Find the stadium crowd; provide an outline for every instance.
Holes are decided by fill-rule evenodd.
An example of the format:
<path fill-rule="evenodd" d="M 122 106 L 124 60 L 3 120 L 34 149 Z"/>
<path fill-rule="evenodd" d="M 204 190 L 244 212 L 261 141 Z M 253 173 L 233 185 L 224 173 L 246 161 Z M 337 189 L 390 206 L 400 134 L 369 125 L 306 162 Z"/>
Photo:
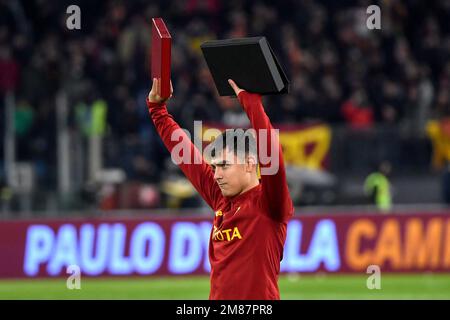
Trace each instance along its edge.
<path fill-rule="evenodd" d="M 68 93 L 71 130 L 87 136 L 98 126 L 106 138 L 106 166 L 120 166 L 126 171 L 127 179 L 155 183 L 160 182 L 166 171 L 168 155 L 155 132 L 144 103 L 150 87 L 148 59 L 151 17 L 164 17 L 173 38 L 172 55 L 172 79 L 176 92 L 168 108 L 183 128 L 192 129 L 194 119 L 220 122 L 230 126 L 245 126 L 248 122 L 236 100 L 218 97 L 199 46 L 205 40 L 265 35 L 291 80 L 291 95 L 268 98 L 267 111 L 274 123 L 302 123 L 312 120 L 320 120 L 333 125 L 342 125 L 358 129 L 370 128 L 376 125 L 399 126 L 411 135 L 424 136 L 426 120 L 450 116 L 450 23 L 450 0 L 375 1 L 381 8 L 381 30 L 368 30 L 366 8 L 373 3 L 369 1 L 314 1 L 310 0 L 262 1 L 194 0 L 156 1 L 34 1 L 0 0 L 0 113 L 3 120 L 6 93 L 11 91 L 15 94 L 16 108 L 14 120 L 17 139 L 19 161 L 34 161 L 41 186 L 54 188 L 56 181 L 54 170 L 56 163 L 56 95 L 62 91 Z M 76 3 L 81 9 L 81 30 L 69 30 L 66 26 L 66 7 Z M 5 122 L 0 120 L 0 132 L 4 132 Z M 3 159 L 3 139 L 1 139 L 0 159 Z M 95 105 L 105 112 L 95 112 Z"/>

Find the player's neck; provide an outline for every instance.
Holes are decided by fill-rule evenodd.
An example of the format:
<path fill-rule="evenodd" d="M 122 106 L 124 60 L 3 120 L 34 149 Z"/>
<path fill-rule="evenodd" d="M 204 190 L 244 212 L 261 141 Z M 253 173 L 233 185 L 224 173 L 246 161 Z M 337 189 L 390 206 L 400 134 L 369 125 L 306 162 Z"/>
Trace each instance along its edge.
<path fill-rule="evenodd" d="M 258 185 L 259 185 L 259 180 L 257 179 L 253 181 L 248 184 L 240 193 L 241 194 L 242 194 L 250 190 Z"/>

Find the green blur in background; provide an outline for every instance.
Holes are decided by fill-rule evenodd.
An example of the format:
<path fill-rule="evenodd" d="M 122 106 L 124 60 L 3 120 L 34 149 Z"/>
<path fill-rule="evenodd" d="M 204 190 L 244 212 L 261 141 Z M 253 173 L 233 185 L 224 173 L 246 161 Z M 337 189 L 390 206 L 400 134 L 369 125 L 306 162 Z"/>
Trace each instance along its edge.
<path fill-rule="evenodd" d="M 0 299 L 179 299 L 208 299 L 209 289 L 209 278 L 204 276 L 191 276 L 183 277 L 113 278 L 81 278 L 81 289 L 68 290 L 65 278 L 46 280 L 0 280 Z M 450 274 L 389 274 L 381 276 L 381 289 L 367 289 L 367 280 L 370 275 L 332 275 L 328 274 L 304 275 L 284 275 L 280 277 L 279 284 L 282 299 L 423 299 L 450 299 Z"/>

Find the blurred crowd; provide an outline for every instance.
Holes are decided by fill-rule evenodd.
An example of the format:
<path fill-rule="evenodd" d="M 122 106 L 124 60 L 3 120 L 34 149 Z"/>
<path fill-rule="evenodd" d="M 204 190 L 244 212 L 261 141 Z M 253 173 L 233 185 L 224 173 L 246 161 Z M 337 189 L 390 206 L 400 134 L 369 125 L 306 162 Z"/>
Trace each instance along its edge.
<path fill-rule="evenodd" d="M 172 36 L 172 80 L 176 92 L 168 108 L 183 128 L 192 129 L 194 119 L 221 122 L 227 125 L 246 126 L 247 120 L 236 100 L 218 97 L 211 77 L 200 50 L 200 44 L 207 40 L 265 35 L 291 81 L 291 95 L 267 98 L 267 111 L 274 123 L 297 123 L 314 120 L 357 128 L 369 128 L 376 125 L 399 126 L 413 135 L 423 136 L 427 119 L 450 116 L 450 22 L 450 0 L 370 1 L 331 0 L 235 1 L 231 0 L 119 1 L 115 0 L 93 1 L 0 0 L 0 114 L 3 119 L 6 92 L 14 92 L 16 105 L 15 121 L 18 149 L 18 160 L 32 160 L 46 185 L 54 185 L 56 180 L 52 169 L 56 162 L 56 97 L 62 90 L 67 94 L 70 108 L 70 129 L 89 136 L 86 123 L 101 121 L 107 144 L 105 151 L 106 166 L 121 166 L 129 179 L 158 183 L 165 171 L 167 154 L 155 132 L 144 103 L 150 87 L 149 68 L 150 21 L 152 17 L 164 17 Z M 75 3 L 81 8 L 81 30 L 69 30 L 66 26 L 66 7 Z M 375 3 L 381 7 L 381 30 L 368 30 L 366 7 Z M 93 106 L 101 106 L 98 120 Z M 0 121 L 0 132 L 4 132 L 4 121 Z"/>

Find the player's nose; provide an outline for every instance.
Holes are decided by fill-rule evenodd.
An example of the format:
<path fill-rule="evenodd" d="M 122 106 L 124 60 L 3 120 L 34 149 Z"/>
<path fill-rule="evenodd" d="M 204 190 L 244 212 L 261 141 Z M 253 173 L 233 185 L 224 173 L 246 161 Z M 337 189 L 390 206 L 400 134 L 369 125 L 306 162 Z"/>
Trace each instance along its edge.
<path fill-rule="evenodd" d="M 216 170 L 214 172 L 214 179 L 217 181 L 223 178 L 222 172 L 221 172 L 220 168 L 216 168 Z"/>

